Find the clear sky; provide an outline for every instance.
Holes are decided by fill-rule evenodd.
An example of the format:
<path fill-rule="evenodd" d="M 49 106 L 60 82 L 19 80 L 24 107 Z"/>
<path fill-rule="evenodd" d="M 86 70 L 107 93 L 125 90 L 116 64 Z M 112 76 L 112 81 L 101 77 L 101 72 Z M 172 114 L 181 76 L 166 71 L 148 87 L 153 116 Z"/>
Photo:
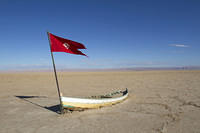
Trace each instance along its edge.
<path fill-rule="evenodd" d="M 147 0 L 120 0 L 54 0 L 0 0 L 0 70 L 23 69 L 52 69 L 52 64 L 46 30 L 58 36 L 83 43 L 88 48 L 81 51 L 90 57 L 88 58 L 83 56 L 64 53 L 54 53 L 57 68 L 69 69 L 70 68 L 121 68 L 144 67 L 163 67 L 186 66 L 200 66 L 200 0 Z"/>

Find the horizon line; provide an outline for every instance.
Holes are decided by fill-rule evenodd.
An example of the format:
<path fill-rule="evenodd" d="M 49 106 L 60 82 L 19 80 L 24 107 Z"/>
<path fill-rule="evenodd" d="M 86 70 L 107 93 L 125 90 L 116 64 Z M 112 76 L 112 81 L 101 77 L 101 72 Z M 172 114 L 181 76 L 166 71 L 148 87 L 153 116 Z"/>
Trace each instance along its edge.
<path fill-rule="evenodd" d="M 75 71 L 79 72 L 80 71 L 84 71 L 82 72 L 87 71 L 85 72 L 90 71 L 137 71 L 154 70 L 200 70 L 200 66 L 170 66 L 168 67 L 139 67 L 123 68 L 81 68 L 83 69 L 79 68 L 73 68 L 55 69 L 59 72 L 71 71 L 71 72 Z M 53 71 L 53 68 L 45 68 L 43 69 L 8 69 L 0 70 L 0 72 L 48 72 Z"/>

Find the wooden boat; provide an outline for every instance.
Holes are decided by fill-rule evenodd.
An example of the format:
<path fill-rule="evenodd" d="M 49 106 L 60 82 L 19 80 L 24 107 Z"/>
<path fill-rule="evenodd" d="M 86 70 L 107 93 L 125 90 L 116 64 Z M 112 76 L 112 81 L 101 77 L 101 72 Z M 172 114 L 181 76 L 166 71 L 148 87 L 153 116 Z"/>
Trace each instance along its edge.
<path fill-rule="evenodd" d="M 65 97 L 61 96 L 61 100 L 63 108 L 72 110 L 83 109 L 98 108 L 115 104 L 120 102 L 124 100 L 128 97 L 128 89 L 124 90 L 126 91 L 119 91 L 108 94 L 107 95 L 93 96 L 89 98 L 79 98 Z M 121 94 L 121 96 L 117 97 L 115 96 L 118 95 Z"/>

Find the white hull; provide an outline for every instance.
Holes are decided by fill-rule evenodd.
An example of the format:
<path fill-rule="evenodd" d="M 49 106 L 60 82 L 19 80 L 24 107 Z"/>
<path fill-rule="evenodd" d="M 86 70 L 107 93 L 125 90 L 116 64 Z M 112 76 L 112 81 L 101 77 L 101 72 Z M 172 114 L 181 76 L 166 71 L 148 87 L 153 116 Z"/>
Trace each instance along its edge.
<path fill-rule="evenodd" d="M 118 103 L 124 100 L 128 97 L 128 91 L 126 88 L 126 91 L 124 91 L 122 96 L 118 97 L 110 98 L 94 99 L 84 98 L 79 98 L 65 97 L 61 97 L 62 104 L 64 108 L 74 109 L 79 108 L 97 108 L 110 105 Z"/>

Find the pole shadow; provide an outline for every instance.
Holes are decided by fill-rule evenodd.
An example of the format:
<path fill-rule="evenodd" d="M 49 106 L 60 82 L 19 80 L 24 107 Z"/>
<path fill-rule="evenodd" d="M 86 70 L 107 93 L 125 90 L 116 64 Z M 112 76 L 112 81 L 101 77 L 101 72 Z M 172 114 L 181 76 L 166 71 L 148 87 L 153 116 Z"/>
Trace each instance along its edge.
<path fill-rule="evenodd" d="M 59 104 L 57 105 L 50 106 L 46 107 L 48 106 L 43 106 L 37 103 L 33 102 L 27 99 L 38 98 L 48 98 L 45 96 L 14 96 L 22 100 L 32 104 L 38 107 L 40 107 L 48 110 L 56 113 L 58 114 L 62 113 L 60 111 L 60 105 Z"/>

